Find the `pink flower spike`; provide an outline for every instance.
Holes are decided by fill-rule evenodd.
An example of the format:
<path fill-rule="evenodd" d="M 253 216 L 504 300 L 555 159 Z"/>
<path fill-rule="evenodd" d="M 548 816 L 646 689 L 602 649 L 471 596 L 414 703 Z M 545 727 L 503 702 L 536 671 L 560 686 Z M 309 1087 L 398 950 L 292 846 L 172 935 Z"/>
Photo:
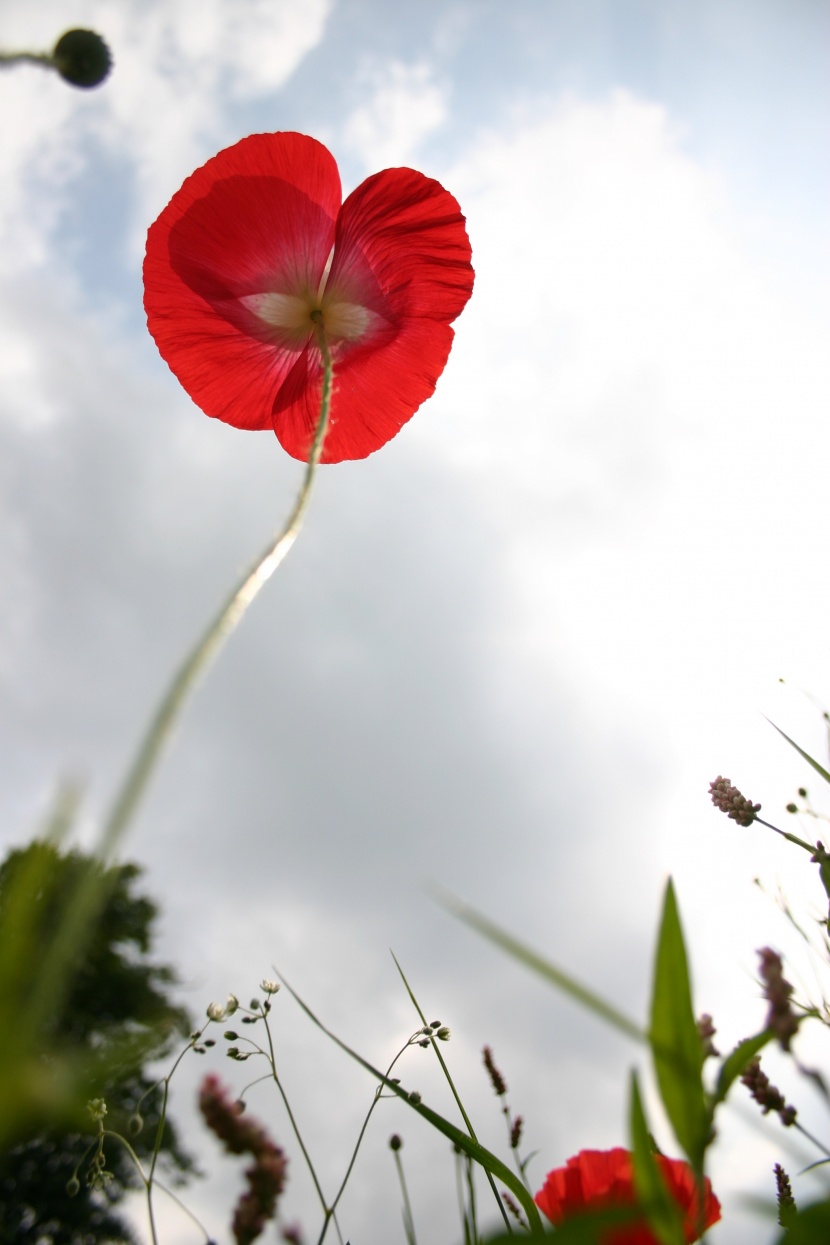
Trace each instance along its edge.
<path fill-rule="evenodd" d="M 295 458 L 307 460 L 320 411 L 322 364 L 315 323 L 321 318 L 334 363 L 335 389 L 322 463 L 366 457 L 391 439 L 434 391 L 453 342 L 452 322 L 470 297 L 474 277 L 464 220 L 456 200 L 436 182 L 411 169 L 390 169 L 367 178 L 342 204 L 339 172 L 330 152 L 313 138 L 293 133 L 251 135 L 215 156 L 188 178 L 149 230 L 144 270 L 147 324 L 164 359 L 195 402 L 209 415 L 242 429 L 273 429 L 284 448 Z"/>

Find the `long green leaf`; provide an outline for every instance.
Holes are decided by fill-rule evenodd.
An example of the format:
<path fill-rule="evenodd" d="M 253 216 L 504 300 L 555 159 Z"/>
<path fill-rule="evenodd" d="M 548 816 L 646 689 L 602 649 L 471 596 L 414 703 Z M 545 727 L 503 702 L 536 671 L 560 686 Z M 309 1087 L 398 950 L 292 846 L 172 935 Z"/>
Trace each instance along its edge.
<path fill-rule="evenodd" d="M 827 783 L 830 783 L 830 773 L 817 761 L 803 749 L 772 721 L 767 719 L 773 727 L 808 763 Z"/>
<path fill-rule="evenodd" d="M 649 1037 L 657 1081 L 664 1107 L 679 1143 L 696 1172 L 702 1169 L 703 1157 L 710 1132 L 710 1120 L 702 1078 L 703 1048 L 693 1009 L 687 957 L 673 885 L 669 879 L 666 888 L 655 962 Z"/>
<path fill-rule="evenodd" d="M 720 1068 L 712 1104 L 713 1108 L 724 1101 L 733 1083 L 744 1071 L 753 1058 L 771 1041 L 774 1036 L 770 1030 L 766 1030 L 761 1033 L 742 1040 L 723 1061 Z"/>
<path fill-rule="evenodd" d="M 653 1155 L 651 1138 L 644 1112 L 636 1072 L 632 1072 L 631 1078 L 630 1125 L 634 1182 L 639 1202 L 650 1227 L 662 1245 L 684 1245 L 684 1234 L 677 1207 L 670 1194 Z"/>
<path fill-rule="evenodd" d="M 438 1041 L 430 1029 L 430 1043 L 454 1098 L 469 1134 L 474 1142 L 478 1141 L 477 1135 L 439 1047 Z M 425 1015 L 419 1004 L 399 962 L 392 951 L 390 952 L 401 979 L 412 1003 L 425 1029 L 429 1028 Z M 493 1178 L 490 1172 L 486 1171 L 487 1180 L 502 1216 L 509 1229 L 509 1222 L 506 1210 L 495 1186 Z"/>
<path fill-rule="evenodd" d="M 374 1078 L 402 1100 L 461 1150 L 507 1187 L 523 1208 L 533 1237 L 543 1236 L 543 1228 L 540 1215 L 531 1195 L 516 1174 L 496 1156 L 456 1126 L 413 1096 L 395 1081 L 388 1078 L 355 1051 L 324 1025 L 280 973 L 280 979 L 295 1000 L 312 1022 L 342 1050 L 371 1074 Z"/>
<path fill-rule="evenodd" d="M 441 888 L 432 888 L 436 898 L 444 907 L 498 946 L 533 972 L 539 975 L 565 993 L 580 1005 L 593 1012 L 629 1037 L 641 1042 L 647 1041 L 647 1037 L 642 1028 L 614 1007 L 543 957 L 495 924 L 468 904 Z"/>

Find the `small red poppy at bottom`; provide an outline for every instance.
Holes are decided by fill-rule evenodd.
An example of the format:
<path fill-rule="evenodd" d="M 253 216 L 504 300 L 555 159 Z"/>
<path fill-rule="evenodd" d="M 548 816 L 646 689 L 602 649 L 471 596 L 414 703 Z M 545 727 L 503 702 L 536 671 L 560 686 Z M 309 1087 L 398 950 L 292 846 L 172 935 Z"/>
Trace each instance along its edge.
<path fill-rule="evenodd" d="M 556 1225 L 581 1212 L 627 1207 L 636 1202 L 631 1151 L 619 1147 L 606 1151 L 586 1150 L 569 1159 L 564 1167 L 548 1172 L 543 1188 L 534 1196 L 540 1210 Z M 681 1215 L 685 1240 L 688 1244 L 699 1239 L 700 1234 L 720 1219 L 721 1211 L 718 1199 L 712 1192 L 708 1177 L 704 1182 L 702 1215 L 693 1172 L 686 1162 L 655 1154 L 655 1159 Z M 659 1245 L 657 1238 L 645 1222 L 636 1220 L 619 1227 L 609 1229 L 599 1238 L 601 1245 Z"/>
<path fill-rule="evenodd" d="M 218 153 L 188 178 L 149 230 L 144 270 L 146 321 L 162 356 L 193 400 L 206 414 L 242 429 L 271 429 L 291 456 L 307 460 L 320 414 L 323 368 L 319 334 L 321 325 L 333 360 L 335 384 L 330 421 L 321 459 L 323 463 L 366 457 L 395 435 L 433 391 L 447 361 L 454 334 L 450 326 L 470 298 L 474 277 L 465 222 L 457 202 L 439 183 L 409 168 L 387 169 L 368 178 L 342 203 L 340 176 L 332 154 L 315 139 L 296 133 L 255 134 Z"/>

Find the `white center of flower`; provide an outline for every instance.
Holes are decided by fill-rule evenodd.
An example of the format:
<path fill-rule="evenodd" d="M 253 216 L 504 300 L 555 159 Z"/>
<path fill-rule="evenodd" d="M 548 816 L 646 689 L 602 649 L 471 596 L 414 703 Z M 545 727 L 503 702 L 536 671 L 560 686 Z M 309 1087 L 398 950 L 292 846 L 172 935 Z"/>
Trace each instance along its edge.
<path fill-rule="evenodd" d="M 331 340 L 357 341 L 366 333 L 375 317 L 367 308 L 359 304 L 333 300 L 331 290 L 317 299 L 273 292 L 243 296 L 240 300 L 248 309 L 292 346 L 300 348 L 315 332 L 312 314 L 320 310 L 327 337 Z"/>

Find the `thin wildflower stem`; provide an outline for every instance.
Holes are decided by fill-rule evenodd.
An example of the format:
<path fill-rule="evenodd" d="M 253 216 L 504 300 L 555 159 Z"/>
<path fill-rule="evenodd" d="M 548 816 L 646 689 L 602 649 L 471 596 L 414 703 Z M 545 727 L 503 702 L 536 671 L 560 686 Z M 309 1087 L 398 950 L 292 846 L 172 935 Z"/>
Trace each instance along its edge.
<path fill-rule="evenodd" d="M 323 378 L 320 413 L 302 485 L 291 513 L 285 525 L 268 544 L 227 598 L 174 676 L 155 713 L 104 825 L 101 853 L 105 858 L 114 850 L 142 797 L 164 747 L 188 699 L 209 665 L 241 620 L 248 608 L 289 552 L 296 540 L 306 514 L 329 423 L 333 382 L 333 364 L 322 321 L 322 312 L 314 312 L 318 341 L 323 363 Z"/>
<path fill-rule="evenodd" d="M 344 1192 L 353 1169 L 372 1114 L 382 1096 L 383 1085 L 379 1085 L 374 1094 L 372 1102 L 368 1110 L 358 1135 L 351 1157 L 337 1193 L 330 1207 L 326 1212 L 326 1217 L 317 1244 L 322 1245 L 327 1231 L 329 1219 L 335 1215 L 336 1208 Z M 398 1061 L 411 1046 L 413 1039 L 409 1039 L 391 1061 L 385 1074 L 388 1079 Z"/>
<path fill-rule="evenodd" d="M 310 1174 L 324 1214 L 324 1234 L 329 1222 L 333 1218 L 341 1245 L 343 1241 L 342 1234 L 334 1211 L 336 1203 L 329 1207 L 310 1154 L 306 1146 L 283 1085 L 277 1071 L 274 1045 L 267 1014 L 265 1016 L 265 1027 L 268 1043 L 268 1052 L 263 1052 L 270 1063 L 271 1075 L 279 1093 L 295 1136 Z"/>
<path fill-rule="evenodd" d="M 812 854 L 816 851 L 816 846 L 809 843 L 797 836 L 789 832 L 784 831 L 761 818 L 756 816 L 754 820 L 760 824 L 772 830 L 782 837 Z"/>
<path fill-rule="evenodd" d="M 10 67 L 16 64 L 25 63 L 33 63 L 49 68 L 55 68 L 54 57 L 49 53 L 35 53 L 23 51 L 19 52 L 0 52 L 0 68 Z"/>
<path fill-rule="evenodd" d="M 394 1150 L 393 1155 L 396 1166 L 404 1204 L 403 1218 L 404 1222 L 404 1228 L 408 1245 L 417 1245 L 413 1214 L 403 1167 L 400 1157 L 399 1150 Z"/>
<path fill-rule="evenodd" d="M 450 1072 L 424 1014 L 411 988 L 395 955 L 391 953 L 394 962 L 409 996 L 425 1028 L 425 1032 L 429 1031 L 429 1039 L 440 1066 L 458 1107 L 469 1135 L 474 1142 L 479 1143 L 476 1133 L 458 1092 Z M 485 1170 L 485 1175 L 508 1231 L 511 1234 L 513 1229 L 495 1185 L 492 1174 Z"/>
<path fill-rule="evenodd" d="M 323 368 L 320 413 L 301 488 L 289 518 L 238 583 L 175 674 L 153 716 L 104 823 L 97 856 L 103 865 L 112 857 L 145 792 L 158 761 L 189 698 L 206 669 L 244 616 L 245 612 L 292 547 L 302 527 L 329 424 L 333 384 L 333 363 L 320 312 L 313 314 Z M 62 1007 L 71 976 L 66 969 L 83 955 L 94 930 L 95 918 L 107 900 L 108 888 L 105 876 L 91 873 L 79 884 L 69 904 L 62 926 L 60 939 L 55 941 L 41 968 L 36 989 L 28 1010 L 31 1027 L 36 1030 L 46 1016 Z"/>

